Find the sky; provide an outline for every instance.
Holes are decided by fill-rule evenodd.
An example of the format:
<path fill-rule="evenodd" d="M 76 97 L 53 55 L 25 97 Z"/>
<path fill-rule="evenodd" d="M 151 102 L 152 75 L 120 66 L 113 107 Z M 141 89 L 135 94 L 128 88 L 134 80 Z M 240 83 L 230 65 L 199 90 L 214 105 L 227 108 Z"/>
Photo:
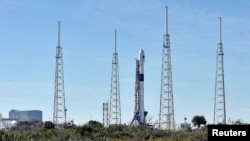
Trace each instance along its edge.
<path fill-rule="evenodd" d="M 91 120 L 96 120 L 102 122 L 103 117 L 102 104 L 109 101 L 111 85 L 112 55 L 114 51 L 114 30 L 117 30 L 117 46 L 119 69 L 121 108 L 121 123 L 130 123 L 133 117 L 134 109 L 135 63 L 139 50 L 143 49 L 145 53 L 144 84 L 144 107 L 153 123 L 157 122 L 159 118 L 161 73 L 163 40 L 166 28 L 166 21 L 165 6 L 168 6 L 168 33 L 170 34 L 174 107 L 174 116 L 176 123 L 183 123 L 185 116 L 190 123 L 194 115 L 203 115 L 209 123 L 213 123 L 215 84 L 216 58 L 217 43 L 219 42 L 219 21 L 218 17 L 222 17 L 222 40 L 224 52 L 224 64 L 226 111 L 227 120 L 235 120 L 239 119 L 250 124 L 250 91 L 249 87 L 250 81 L 250 48 L 250 18 L 250 1 L 246 0 L 164 0 L 104 0 L 76 0 L 72 1 L 62 0 L 35 0 L 0 0 L 0 103 L 0 112 L 4 118 L 8 118 L 8 113 L 11 109 L 22 110 L 43 110 L 43 120 L 53 120 L 53 107 L 57 37 L 57 22 L 61 20 L 61 43 L 63 54 L 65 96 L 68 120 L 74 120 L 74 124 L 83 124 Z"/>

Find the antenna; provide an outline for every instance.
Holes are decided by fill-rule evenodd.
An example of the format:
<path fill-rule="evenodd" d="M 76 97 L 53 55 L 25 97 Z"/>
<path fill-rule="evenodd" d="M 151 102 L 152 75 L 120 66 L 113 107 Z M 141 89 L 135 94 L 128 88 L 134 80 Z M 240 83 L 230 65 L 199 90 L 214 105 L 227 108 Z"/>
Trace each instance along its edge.
<path fill-rule="evenodd" d="M 166 34 L 168 34 L 168 6 L 165 6 L 166 10 Z"/>
<path fill-rule="evenodd" d="M 219 29 L 220 27 L 219 34 L 219 39 L 220 37 L 219 42 L 222 43 L 222 35 L 221 22 L 221 17 L 219 17 Z"/>
<path fill-rule="evenodd" d="M 117 53 L 117 47 L 116 44 L 117 46 L 116 37 L 116 32 L 118 31 L 114 30 L 115 32 L 115 53 Z"/>
<path fill-rule="evenodd" d="M 60 21 L 58 21 L 58 46 L 60 46 Z"/>

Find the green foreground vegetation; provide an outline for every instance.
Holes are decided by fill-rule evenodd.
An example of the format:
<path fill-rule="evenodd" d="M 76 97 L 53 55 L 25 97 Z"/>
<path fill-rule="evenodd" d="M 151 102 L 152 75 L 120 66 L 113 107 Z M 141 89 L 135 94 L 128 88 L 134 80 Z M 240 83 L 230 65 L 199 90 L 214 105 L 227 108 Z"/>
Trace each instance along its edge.
<path fill-rule="evenodd" d="M 187 131 L 182 130 L 174 131 L 169 132 L 165 130 L 149 129 L 140 129 L 137 127 L 131 127 L 123 125 L 113 126 L 107 127 L 109 128 L 104 128 L 102 124 L 95 121 L 91 121 L 81 126 L 74 126 L 73 128 L 53 129 L 46 129 L 42 126 L 34 127 L 28 124 L 24 125 L 26 124 L 19 125 L 15 128 L 7 130 L 0 130 L 0 141 L 207 141 L 207 128 L 205 127 L 201 129 L 192 131 L 191 130 Z"/>

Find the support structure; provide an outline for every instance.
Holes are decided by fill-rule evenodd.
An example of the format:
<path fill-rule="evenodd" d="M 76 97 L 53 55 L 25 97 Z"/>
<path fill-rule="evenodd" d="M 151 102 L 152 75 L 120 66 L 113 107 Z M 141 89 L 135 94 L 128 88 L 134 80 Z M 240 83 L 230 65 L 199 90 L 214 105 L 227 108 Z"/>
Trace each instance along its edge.
<path fill-rule="evenodd" d="M 108 114 L 109 116 L 108 111 L 109 111 L 108 108 L 108 102 L 104 102 L 103 105 L 103 125 L 104 127 L 108 127 Z"/>
<path fill-rule="evenodd" d="M 58 45 L 56 49 L 56 61 L 55 74 L 55 78 L 54 95 L 54 102 L 53 119 L 53 123 L 54 123 L 56 127 L 60 127 L 66 123 L 66 112 L 67 110 L 65 104 L 65 98 L 64 83 L 64 79 L 63 62 L 62 47 L 60 44 L 60 21 L 58 21 Z"/>
<path fill-rule="evenodd" d="M 112 66 L 111 83 L 110 100 L 110 107 L 109 113 L 110 111 L 109 118 L 109 125 L 116 125 L 121 124 L 121 114 L 120 97 L 120 91 L 119 74 L 118 56 L 116 42 L 116 29 L 115 32 L 115 52 L 113 53 Z"/>
<path fill-rule="evenodd" d="M 140 72 L 139 71 L 139 65 L 140 67 L 139 60 L 137 59 L 135 59 L 136 63 L 136 67 L 135 80 L 135 95 L 134 93 L 135 98 L 135 102 L 134 115 L 136 115 L 136 114 L 139 110 L 139 98 L 138 100 L 139 96 L 139 90 L 140 86 L 139 79 Z"/>
<path fill-rule="evenodd" d="M 221 26 L 221 17 L 219 17 L 219 42 L 217 45 L 217 50 L 216 67 L 216 74 L 215 87 L 215 91 L 214 108 L 214 124 L 226 124 L 226 113 L 225 98 L 225 94 L 224 77 L 224 67 L 223 54 L 224 56 L 223 48 Z"/>
<path fill-rule="evenodd" d="M 172 74 L 171 57 L 170 40 L 170 36 L 168 33 L 168 8 L 166 5 L 166 34 L 164 34 L 163 49 L 162 58 L 162 62 L 161 81 L 161 85 L 160 100 L 160 104 L 159 123 L 159 129 L 175 130 L 174 109 L 173 88 L 172 83 Z"/>

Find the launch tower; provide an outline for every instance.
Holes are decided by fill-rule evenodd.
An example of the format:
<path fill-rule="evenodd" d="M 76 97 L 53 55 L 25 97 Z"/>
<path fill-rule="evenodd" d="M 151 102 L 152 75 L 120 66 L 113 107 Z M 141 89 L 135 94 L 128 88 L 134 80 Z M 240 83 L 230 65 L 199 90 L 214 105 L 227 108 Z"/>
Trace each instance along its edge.
<path fill-rule="evenodd" d="M 217 45 L 217 50 L 216 67 L 216 74 L 215 87 L 215 91 L 214 108 L 214 124 L 218 123 L 219 124 L 226 124 L 226 114 L 225 97 L 224 79 L 224 69 L 223 54 L 224 56 L 222 40 L 221 27 L 221 17 L 219 17 L 219 29 L 220 27 L 219 34 L 219 42 Z"/>
<path fill-rule="evenodd" d="M 65 98 L 64 83 L 64 79 L 63 62 L 62 47 L 60 44 L 60 21 L 58 21 L 58 45 L 56 49 L 56 61 L 55 74 L 55 78 L 54 95 L 54 104 L 53 119 L 53 123 L 54 123 L 56 127 L 60 127 L 60 125 L 62 125 L 66 123 L 66 112 L 67 110 L 65 104 Z"/>
<path fill-rule="evenodd" d="M 118 56 L 116 42 L 116 29 L 115 32 L 115 52 L 113 53 L 112 64 L 111 84 L 110 99 L 110 104 L 109 109 L 110 107 L 109 113 L 110 111 L 109 118 L 109 125 L 116 125 L 121 124 L 121 115 L 120 98 L 120 90 L 119 77 L 119 73 Z"/>
<path fill-rule="evenodd" d="M 161 84 L 160 103 L 159 124 L 159 129 L 164 129 L 171 130 L 175 129 L 174 112 L 173 90 L 172 81 L 172 74 L 171 57 L 170 40 L 170 36 L 168 33 L 168 8 L 166 5 L 166 34 L 164 34 L 163 48 L 162 59 L 162 63 L 161 80 Z"/>

